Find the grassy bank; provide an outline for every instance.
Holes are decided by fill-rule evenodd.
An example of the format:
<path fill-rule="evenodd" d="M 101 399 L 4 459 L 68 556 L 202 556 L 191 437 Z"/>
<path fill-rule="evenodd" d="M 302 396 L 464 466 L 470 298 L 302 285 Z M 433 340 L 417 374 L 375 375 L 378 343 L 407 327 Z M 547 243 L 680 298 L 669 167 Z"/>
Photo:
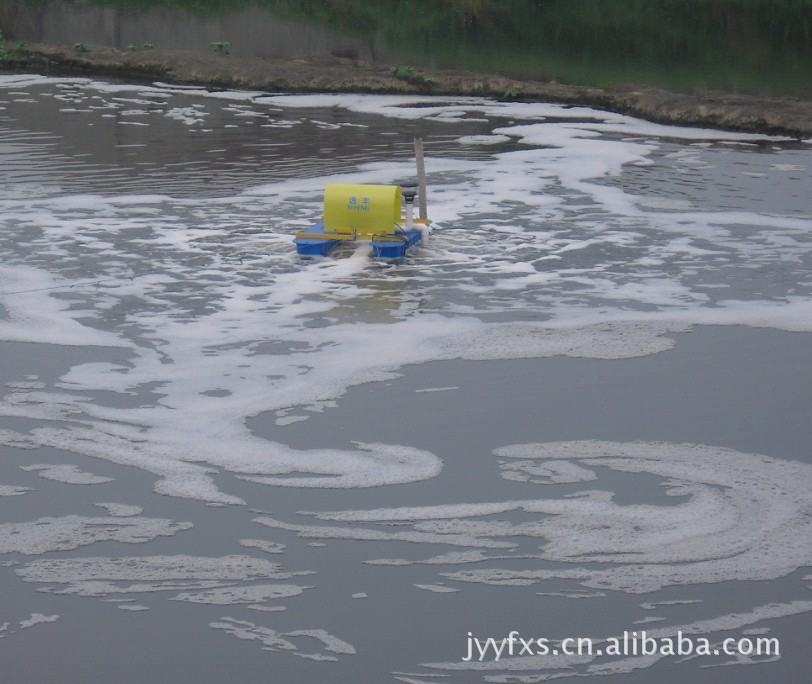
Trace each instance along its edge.
<path fill-rule="evenodd" d="M 191 17 L 221 17 L 256 8 L 275 18 L 328 29 L 340 35 L 379 39 L 389 55 L 414 66 L 494 73 L 525 80 L 555 80 L 568 84 L 601 87 L 622 83 L 634 83 L 688 93 L 711 89 L 751 95 L 812 97 L 808 66 L 812 61 L 812 0 L 375 0 L 135 0 L 84 0 L 84 4 L 93 4 L 142 16 L 158 10 L 182 12 Z M 227 39 L 239 42 L 239 35 Z"/>
<path fill-rule="evenodd" d="M 221 88 L 240 88 L 279 92 L 426 93 L 442 95 L 471 95 L 530 101 L 547 101 L 594 106 L 665 123 L 784 134 L 800 137 L 812 137 L 812 100 L 786 97 L 761 97 L 709 91 L 698 94 L 673 92 L 647 86 L 618 86 L 603 88 L 559 83 L 555 81 L 527 80 L 471 71 L 436 69 L 425 71 L 394 66 L 378 65 L 352 59 L 333 57 L 288 60 L 239 58 L 220 52 L 203 53 L 149 49 L 122 51 L 113 48 L 81 44 L 71 46 L 23 45 L 8 40 L 0 42 L 0 68 L 11 71 L 93 75 L 140 80 L 159 80 Z"/>

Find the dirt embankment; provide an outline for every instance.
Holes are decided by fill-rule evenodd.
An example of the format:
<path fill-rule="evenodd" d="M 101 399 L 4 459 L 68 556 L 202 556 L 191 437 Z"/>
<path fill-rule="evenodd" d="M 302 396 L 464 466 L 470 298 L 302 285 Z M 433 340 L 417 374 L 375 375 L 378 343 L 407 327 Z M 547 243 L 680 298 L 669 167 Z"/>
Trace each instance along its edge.
<path fill-rule="evenodd" d="M 317 57 L 306 59 L 245 59 L 226 54 L 144 49 L 125 52 L 111 48 L 92 46 L 60 46 L 33 44 L 17 47 L 8 41 L 0 44 L 0 54 L 5 55 L 0 64 L 15 70 L 35 70 L 47 73 L 95 74 L 142 80 L 156 80 L 223 88 L 240 88 L 279 92 L 428 93 L 444 95 L 472 95 L 515 99 L 521 101 L 545 101 L 588 105 L 629 114 L 657 122 L 808 137 L 812 136 L 812 100 L 788 97 L 766 98 L 718 92 L 681 94 L 644 86 L 620 86 L 609 89 L 565 85 L 552 81 L 522 81 L 501 76 L 449 70 L 427 70 L 426 74 L 405 71 L 395 76 L 388 67 L 339 57 Z"/>

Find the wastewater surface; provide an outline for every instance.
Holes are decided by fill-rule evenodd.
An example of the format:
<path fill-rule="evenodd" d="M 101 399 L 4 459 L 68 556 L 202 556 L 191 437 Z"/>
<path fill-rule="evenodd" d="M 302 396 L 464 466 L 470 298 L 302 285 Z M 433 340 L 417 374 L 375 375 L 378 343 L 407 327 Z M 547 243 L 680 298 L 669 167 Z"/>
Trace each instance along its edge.
<path fill-rule="evenodd" d="M 0 76 L 0 591 L 0 648 L 9 681 L 537 682 L 564 676 L 615 676 L 620 681 L 793 681 L 807 668 L 811 570 L 812 246 L 809 193 L 812 169 L 811 141 L 663 126 L 586 108 L 428 97 L 296 96 L 19 75 Z M 326 182 L 399 183 L 413 179 L 415 136 L 425 140 L 431 237 L 401 261 L 374 261 L 365 246 L 345 245 L 331 258 L 300 258 L 291 235 L 319 217 Z M 619 652 L 612 639 L 705 639 L 709 653 Z M 512 631 L 535 645 L 528 651 L 468 658 L 473 639 L 505 639 Z M 565 653 L 565 638 L 591 638 L 593 652 Z M 752 645 L 750 652 L 724 653 L 725 639 Z M 755 653 L 757 641 L 780 643 L 780 653 Z"/>

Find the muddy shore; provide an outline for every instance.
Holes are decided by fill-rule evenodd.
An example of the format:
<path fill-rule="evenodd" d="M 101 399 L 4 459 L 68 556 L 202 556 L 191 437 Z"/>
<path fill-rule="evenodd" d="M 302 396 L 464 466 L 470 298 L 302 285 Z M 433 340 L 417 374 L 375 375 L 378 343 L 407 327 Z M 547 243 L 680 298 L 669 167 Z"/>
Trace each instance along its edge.
<path fill-rule="evenodd" d="M 219 88 L 237 88 L 277 92 L 425 93 L 443 95 L 465 95 L 515 99 L 519 101 L 545 101 L 591 106 L 636 116 L 657 122 L 755 132 L 783 134 L 801 138 L 812 137 L 812 100 L 790 97 L 760 97 L 720 92 L 689 94 L 670 92 L 647 86 L 621 85 L 606 89 L 561 84 L 554 81 L 524 81 L 497 75 L 448 70 L 427 70 L 423 73 L 394 75 L 389 67 L 340 57 L 316 57 L 305 59 L 245 59 L 226 54 L 146 49 L 128 52 L 93 45 L 65 46 L 34 44 L 16 46 L 10 41 L 0 42 L 0 69 L 56 74 L 111 76 L 136 80 L 154 80 Z"/>

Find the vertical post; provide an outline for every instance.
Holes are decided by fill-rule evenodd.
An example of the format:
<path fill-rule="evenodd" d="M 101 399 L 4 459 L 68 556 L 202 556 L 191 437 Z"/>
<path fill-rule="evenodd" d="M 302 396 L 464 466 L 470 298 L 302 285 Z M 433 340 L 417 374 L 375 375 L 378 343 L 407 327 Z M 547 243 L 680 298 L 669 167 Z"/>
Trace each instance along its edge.
<path fill-rule="evenodd" d="M 417 171 L 419 207 L 419 218 L 424 221 L 428 219 L 427 212 L 426 185 L 426 179 L 422 138 L 418 137 L 414 139 L 416 163 Z"/>
<path fill-rule="evenodd" d="M 407 233 L 411 232 L 414 228 L 413 216 L 414 200 L 414 191 L 410 192 L 408 191 L 404 193 L 406 216 L 405 215 L 406 223 L 405 229 Z"/>

